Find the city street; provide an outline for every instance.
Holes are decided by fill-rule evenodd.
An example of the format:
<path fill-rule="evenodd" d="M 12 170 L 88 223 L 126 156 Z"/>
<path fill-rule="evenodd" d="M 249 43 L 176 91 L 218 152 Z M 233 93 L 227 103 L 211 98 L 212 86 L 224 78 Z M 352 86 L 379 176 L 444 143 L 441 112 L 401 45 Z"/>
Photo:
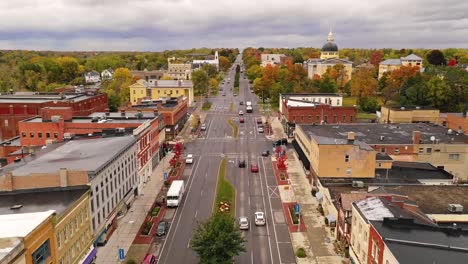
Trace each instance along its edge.
<path fill-rule="evenodd" d="M 250 229 L 243 232 L 247 241 L 246 245 L 247 251 L 240 254 L 236 259 L 236 263 L 296 263 L 288 229 L 284 216 L 271 161 L 271 156 L 262 158 L 261 153 L 264 149 L 272 151 L 272 142 L 268 140 L 263 133 L 259 133 L 257 128 L 256 119 L 261 117 L 257 103 L 258 99 L 254 94 L 250 92 L 248 80 L 244 78 L 241 72 L 239 95 L 233 96 L 233 85 L 235 77 L 235 68 L 233 67 L 225 79 L 224 90 L 219 92 L 219 96 L 208 99 L 212 102 L 212 109 L 208 112 L 204 122 L 207 126 L 206 131 L 202 131 L 199 138 L 187 144 L 186 153 L 194 155 L 194 163 L 186 167 L 183 177 L 186 183 L 186 189 L 183 204 L 175 210 L 174 218 L 171 223 L 169 233 L 163 241 L 162 251 L 158 263 L 197 263 L 198 259 L 194 252 L 189 248 L 189 243 L 198 222 L 206 220 L 211 216 L 215 195 L 216 183 L 220 161 L 225 157 L 228 162 L 226 177 L 236 188 L 236 217 L 247 216 L 250 221 Z M 267 222 L 265 226 L 255 226 L 254 214 L 257 210 L 265 213 Z M 238 139 L 233 138 L 233 131 L 227 120 L 231 117 L 239 127 Z M 254 113 L 246 113 L 245 101 L 252 101 Z M 249 168 L 254 162 L 259 168 L 259 173 L 252 173 Z M 245 123 L 239 123 L 239 109 L 244 112 Z M 237 163 L 241 160 L 246 160 L 246 168 L 239 168 Z M 239 101 L 243 101 L 244 105 L 240 105 Z M 228 78 L 232 80 L 227 84 Z"/>

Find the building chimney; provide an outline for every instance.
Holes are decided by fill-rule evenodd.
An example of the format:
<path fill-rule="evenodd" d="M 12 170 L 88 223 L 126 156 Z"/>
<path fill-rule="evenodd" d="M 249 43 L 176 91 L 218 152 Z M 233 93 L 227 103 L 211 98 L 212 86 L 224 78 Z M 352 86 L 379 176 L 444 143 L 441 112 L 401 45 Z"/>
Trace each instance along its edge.
<path fill-rule="evenodd" d="M 354 143 L 355 137 L 355 133 L 353 132 L 348 132 L 348 137 L 347 135 L 348 142 L 352 143 L 353 141 Z"/>
<path fill-rule="evenodd" d="M 421 139 L 421 135 L 420 131 L 413 131 L 412 140 L 414 145 L 415 144 L 420 144 Z"/>

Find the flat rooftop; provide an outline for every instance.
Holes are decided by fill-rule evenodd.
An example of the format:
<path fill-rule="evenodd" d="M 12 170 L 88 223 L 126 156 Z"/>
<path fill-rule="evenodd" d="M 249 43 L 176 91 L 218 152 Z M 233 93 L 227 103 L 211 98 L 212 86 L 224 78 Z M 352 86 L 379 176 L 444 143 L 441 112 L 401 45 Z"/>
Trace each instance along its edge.
<path fill-rule="evenodd" d="M 337 93 L 282 93 L 281 96 L 283 96 L 287 98 L 292 97 L 302 97 L 304 96 L 308 97 L 313 96 L 328 96 L 337 97 L 341 97 L 344 95 Z"/>
<path fill-rule="evenodd" d="M 5 95 L 0 95 L 0 104 L 3 103 L 44 103 L 52 101 L 77 102 L 85 100 L 97 96 L 95 95 L 89 95 L 86 93 L 66 93 L 62 95 L 58 93 L 23 93 L 19 94 Z"/>
<path fill-rule="evenodd" d="M 24 237 L 26 236 L 41 224 L 49 217 L 56 212 L 53 210 L 48 210 L 43 212 L 26 213 L 20 214 L 12 214 L 0 215 L 0 238 L 17 237 Z"/>
<path fill-rule="evenodd" d="M 465 213 L 468 213 L 468 185 L 403 185 L 399 186 L 383 186 L 370 192 L 372 194 L 393 194 L 405 196 L 416 202 L 420 209 L 426 214 L 448 214 L 448 204 L 460 204 L 464 206 Z"/>
<path fill-rule="evenodd" d="M 400 263 L 413 263 L 417 264 L 436 263 L 452 263 L 450 264 L 466 263 L 468 256 L 468 232 L 465 230 L 452 231 L 447 228 L 426 228 L 419 226 L 406 225 L 403 227 L 393 226 L 380 221 L 370 221 L 381 236 L 385 243 Z"/>
<path fill-rule="evenodd" d="M 19 136 L 12 138 L 4 140 L 5 141 L 0 142 L 0 146 L 21 146 L 20 141 L 20 140 Z"/>
<path fill-rule="evenodd" d="M 4 192 L 0 192 L 0 215 L 30 213 L 47 211 L 48 210 L 54 210 L 59 215 L 66 211 L 67 209 L 88 191 L 89 186 L 77 186 L 79 187 L 59 188 L 51 188 L 22 191 Z M 12 209 L 10 208 L 15 205 L 22 205 L 22 207 L 18 209 Z"/>
<path fill-rule="evenodd" d="M 131 123 L 140 124 L 145 122 L 146 120 L 155 118 L 154 117 L 153 115 L 152 118 L 143 117 L 141 118 L 137 118 L 133 116 L 128 117 L 130 118 L 121 117 L 120 115 L 117 117 L 108 117 L 104 120 L 105 119 L 102 119 L 96 122 L 93 122 L 93 121 L 92 117 L 74 117 L 70 120 L 65 120 L 66 123 L 96 123 L 96 124 L 105 123 L 119 124 L 126 123 L 124 124 Z M 35 117 L 30 119 L 29 119 L 21 121 L 21 122 L 30 123 L 41 123 L 46 122 L 50 123 L 52 121 L 45 121 L 40 117 Z"/>
<path fill-rule="evenodd" d="M 94 172 L 99 170 L 109 162 L 117 155 L 131 146 L 135 142 L 136 138 L 132 136 L 122 136 L 120 137 L 115 137 L 80 140 L 74 140 L 63 143 L 59 143 L 45 146 L 39 151 L 35 152 L 35 155 L 31 155 L 19 162 L 13 163 L 6 166 L 2 169 L 3 174 L 7 172 L 12 172 L 14 176 L 27 176 L 34 173 L 57 173 L 61 168 L 65 168 L 69 170 Z"/>
<path fill-rule="evenodd" d="M 435 110 L 439 111 L 439 109 L 433 108 L 434 107 L 424 106 L 403 106 L 405 107 L 400 106 L 396 106 L 388 107 L 390 106 L 386 106 L 384 107 L 392 110 L 395 111 L 406 111 L 423 110 Z"/>
<path fill-rule="evenodd" d="M 20 246 L 23 242 L 22 243 L 22 239 L 15 237 L 11 237 L 7 238 L 0 238 L 0 263 L 5 263 L 8 259 L 8 255 L 11 254 L 13 255 L 16 247 Z M 20 251 L 24 248 L 21 247 L 17 249 L 16 250 L 16 251 Z M 21 252 L 16 252 L 19 253 Z"/>
<path fill-rule="evenodd" d="M 449 143 L 468 144 L 468 136 L 456 133 L 456 131 L 452 131 L 452 134 L 448 134 L 448 129 L 443 127 L 431 124 L 419 123 L 391 124 L 364 123 L 358 124 L 323 125 L 299 125 L 302 129 L 309 137 L 313 137 L 317 140 L 319 144 L 346 144 L 348 132 L 354 132 L 355 138 L 370 145 L 401 144 L 413 144 L 412 136 L 414 131 L 420 131 L 422 144 L 432 144 L 431 137 L 434 136 L 439 143 Z M 384 140 L 379 140 L 382 135 Z"/>

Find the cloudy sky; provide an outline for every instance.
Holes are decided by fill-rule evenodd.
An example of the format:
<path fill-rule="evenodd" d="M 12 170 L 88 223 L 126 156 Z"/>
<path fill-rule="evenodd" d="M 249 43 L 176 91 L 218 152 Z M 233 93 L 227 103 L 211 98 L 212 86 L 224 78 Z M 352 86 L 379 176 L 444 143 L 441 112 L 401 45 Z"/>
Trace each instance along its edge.
<path fill-rule="evenodd" d="M 335 40 L 339 47 L 372 48 L 442 48 L 449 47 L 468 48 L 468 1 L 459 0 L 296 0 L 0 0 L 0 49 L 69 50 L 159 51 L 166 49 L 186 49 L 196 47 L 290 47 L 321 47 L 326 40 L 330 25 L 335 33 Z"/>

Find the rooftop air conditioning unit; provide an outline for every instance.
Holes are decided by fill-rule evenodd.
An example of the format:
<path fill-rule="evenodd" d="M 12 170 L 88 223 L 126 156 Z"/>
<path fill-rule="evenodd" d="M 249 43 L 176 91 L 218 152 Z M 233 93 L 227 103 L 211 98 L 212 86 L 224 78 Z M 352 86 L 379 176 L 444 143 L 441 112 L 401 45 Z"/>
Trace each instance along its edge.
<path fill-rule="evenodd" d="M 385 136 L 380 136 L 380 141 L 383 141 L 385 138 Z"/>
<path fill-rule="evenodd" d="M 452 213 L 463 213 L 463 206 L 460 204 L 448 204 L 448 211 Z"/>
<path fill-rule="evenodd" d="M 364 186 L 364 182 L 362 181 L 352 181 L 352 187 L 357 188 L 363 188 Z"/>
<path fill-rule="evenodd" d="M 60 118 L 60 116 L 54 115 L 55 116 L 51 116 L 51 121 L 55 123 L 59 122 Z"/>

